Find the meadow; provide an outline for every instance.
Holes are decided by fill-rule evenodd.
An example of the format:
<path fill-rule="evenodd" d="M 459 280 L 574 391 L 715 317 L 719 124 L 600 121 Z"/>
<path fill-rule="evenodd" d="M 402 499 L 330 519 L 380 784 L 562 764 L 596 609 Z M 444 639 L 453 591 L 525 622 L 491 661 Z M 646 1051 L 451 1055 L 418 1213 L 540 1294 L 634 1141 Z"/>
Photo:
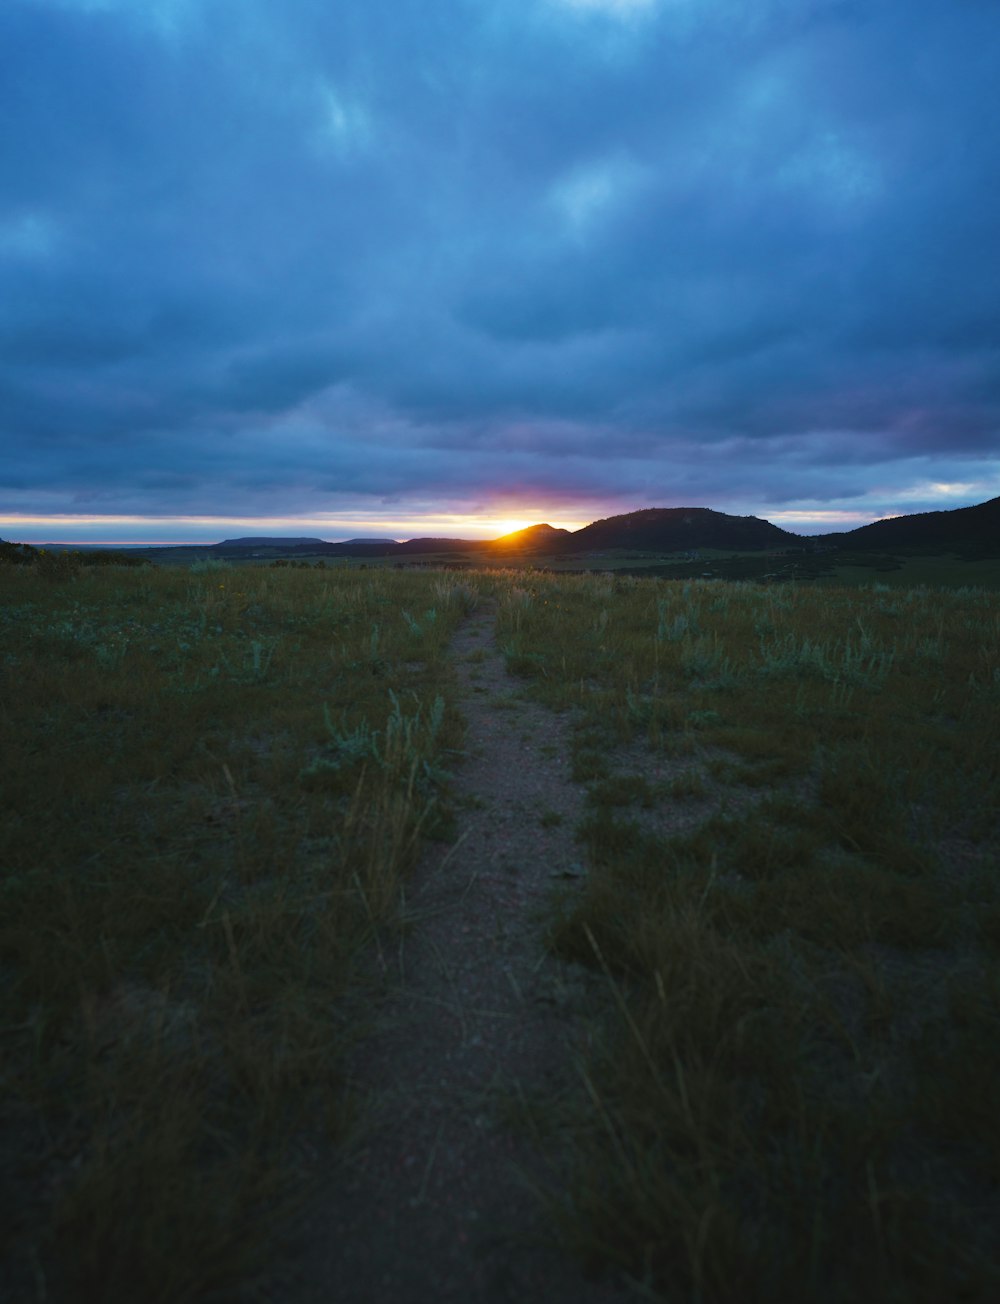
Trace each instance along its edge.
<path fill-rule="evenodd" d="M 985 591 L 813 588 L 583 577 L 514 588 L 501 605 L 500 633 L 512 668 L 543 701 L 576 713 L 574 766 L 592 811 L 579 830 L 590 864 L 584 896 L 553 923 L 550 943 L 564 955 L 604 971 L 614 1010 L 600 1048 L 581 1063 L 582 1097 L 539 1109 L 545 1127 L 571 1138 L 575 1169 L 564 1192 L 552 1192 L 552 1212 L 584 1257 L 620 1265 L 661 1299 L 929 1300 L 994 1298 L 1000 1281 L 995 1249 L 1000 1169 L 1000 1119 L 994 1107 L 1000 1045 L 1000 607 Z"/>
<path fill-rule="evenodd" d="M 336 1142 L 350 1125 L 352 1108 L 338 1075 L 343 1048 L 353 1029 L 337 1019 L 337 1003 L 377 922 L 397 909 L 402 878 L 424 836 L 448 832 L 445 769 L 462 730 L 450 702 L 445 649 L 469 593 L 440 577 L 343 573 L 334 584 L 313 571 L 75 568 L 56 565 L 0 567 L 4 759 L 0 904 L 3 1052 L 0 1145 L 5 1192 L 2 1226 L 9 1298 L 199 1300 L 254 1277 L 275 1251 L 272 1231 L 303 1197 L 299 1142 L 305 1125 Z"/>
<path fill-rule="evenodd" d="M 285 1222 L 309 1195 L 304 1147 L 347 1138 L 356 1114 L 340 1070 L 354 1027 L 340 1014 L 361 958 L 402 913 L 406 875 L 424 838 L 455 839 L 462 814 L 449 806 L 449 771 L 461 763 L 462 723 L 447 643 L 476 603 L 496 603 L 498 641 L 523 691 L 573 720 L 573 777 L 587 788 L 587 814 L 576 832 L 588 872 L 582 895 L 553 901 L 548 941 L 557 954 L 602 974 L 606 1000 L 594 1013 L 599 1032 L 577 1066 L 578 1091 L 529 1104 L 527 1122 L 567 1171 L 547 1195 L 553 1225 L 592 1270 L 621 1269 L 652 1299 L 987 1300 L 1000 1286 L 991 1232 L 999 1214 L 1000 1122 L 992 1100 L 1000 1059 L 1000 606 L 985 589 L 838 588 L 597 575 L 232 567 L 203 563 L 189 569 L 0 566 L 4 758 L 0 932 L 4 1110 L 0 1122 L 7 1285 L 31 1298 L 220 1299 L 266 1273 Z"/>

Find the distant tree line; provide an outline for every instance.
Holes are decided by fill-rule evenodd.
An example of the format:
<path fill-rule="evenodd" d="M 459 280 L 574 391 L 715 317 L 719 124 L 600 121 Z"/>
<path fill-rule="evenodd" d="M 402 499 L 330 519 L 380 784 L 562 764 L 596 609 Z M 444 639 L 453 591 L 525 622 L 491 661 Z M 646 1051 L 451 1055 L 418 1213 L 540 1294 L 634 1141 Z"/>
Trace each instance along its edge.
<path fill-rule="evenodd" d="M 148 558 L 134 556 L 127 552 L 113 549 L 79 550 L 53 550 L 36 548 L 27 544 L 0 540 L 0 564 L 27 566 L 37 566 L 44 570 L 48 570 L 72 573 L 84 566 L 122 566 L 137 567 L 152 564 Z"/>

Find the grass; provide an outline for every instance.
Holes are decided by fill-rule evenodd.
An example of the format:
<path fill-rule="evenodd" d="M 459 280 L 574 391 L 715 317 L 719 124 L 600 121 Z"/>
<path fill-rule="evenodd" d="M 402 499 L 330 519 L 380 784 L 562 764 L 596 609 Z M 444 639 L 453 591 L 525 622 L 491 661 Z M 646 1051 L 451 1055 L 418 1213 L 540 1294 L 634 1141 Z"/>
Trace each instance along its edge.
<path fill-rule="evenodd" d="M 201 567 L 189 571 L 103 568 L 50 576 L 33 567 L 0 567 L 0 644 L 5 685 L 0 937 L 3 1049 L 0 1136 L 7 1214 L 2 1224 L 5 1287 L 13 1298 L 221 1299 L 265 1276 L 287 1215 L 308 1193 L 308 1169 L 293 1157 L 299 1128 L 321 1129 L 335 1143 L 349 1131 L 354 1111 L 339 1076 L 349 1031 L 332 1016 L 351 981 L 353 962 L 379 928 L 391 927 L 404 875 L 424 834 L 448 835 L 447 766 L 461 735 L 445 650 L 456 621 L 475 599 L 473 589 L 436 576 Z"/>
<path fill-rule="evenodd" d="M 452 836 L 447 774 L 462 740 L 447 641 L 482 594 L 496 601 L 498 641 L 525 695 L 573 714 L 573 776 L 589 788 L 578 836 L 589 868 L 583 893 L 552 916 L 551 948 L 599 973 L 608 997 L 578 1064 L 579 1098 L 548 1102 L 541 1133 L 572 1169 L 550 1206 L 563 1237 L 593 1269 L 622 1268 L 651 1300 L 989 1300 L 1000 1287 L 994 1245 L 1000 1154 L 994 1095 L 1000 1040 L 1000 608 L 987 590 L 782 585 L 494 570 L 449 575 L 375 567 L 77 568 L 0 566 L 4 758 L 0 932 L 4 1288 L 13 1298 L 225 1299 L 264 1293 L 285 1224 L 311 1188 L 298 1140 L 321 1127 L 334 1146 L 350 1134 L 354 1109 L 339 1072 L 353 1030 L 339 1017 L 361 956 L 397 918 L 403 880 L 424 836 Z M 556 827 L 559 814 L 540 807 L 540 827 Z"/>
<path fill-rule="evenodd" d="M 588 785 L 588 811 L 578 831 L 591 868 L 583 896 L 554 919 L 550 945 L 563 957 L 590 965 L 604 975 L 612 1012 L 579 1066 L 580 1098 L 551 1124 L 552 1146 L 571 1144 L 571 1183 L 550 1200 L 564 1237 L 595 1270 L 614 1264 L 656 1299 L 984 1300 L 996 1297 L 1000 1276 L 990 1232 L 996 1221 L 1000 1152 L 992 1096 L 1000 1034 L 997 922 L 1000 899 L 1000 607 L 982 590 L 799 588 L 604 577 L 538 577 L 519 596 L 500 600 L 500 636 L 529 693 L 577 718 L 574 776 Z"/>

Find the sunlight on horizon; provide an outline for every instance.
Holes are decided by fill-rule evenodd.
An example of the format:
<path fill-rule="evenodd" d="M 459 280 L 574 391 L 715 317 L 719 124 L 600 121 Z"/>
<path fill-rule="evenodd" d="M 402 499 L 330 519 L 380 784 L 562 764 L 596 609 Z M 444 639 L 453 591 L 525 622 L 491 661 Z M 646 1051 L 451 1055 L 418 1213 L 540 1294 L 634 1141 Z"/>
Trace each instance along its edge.
<path fill-rule="evenodd" d="M 227 538 L 255 536 L 314 537 L 333 542 L 362 537 L 409 539 L 425 537 L 493 539 L 542 522 L 573 531 L 590 523 L 598 514 L 570 518 L 541 509 L 512 516 L 472 513 L 430 513 L 416 517 L 386 520 L 351 512 L 303 517 L 255 517 L 192 515 L 172 517 L 52 514 L 43 515 L 11 514 L 0 516 L 0 537 L 14 542 L 114 546 L 202 546 L 214 544 Z"/>
<path fill-rule="evenodd" d="M 618 502 L 583 499 L 549 507 L 501 500 L 478 511 L 421 511 L 419 504 L 412 514 L 383 519 L 369 510 L 270 516 L 190 514 L 171 516 L 129 514 L 11 513 L 0 515 L 0 539 L 31 544 L 59 544 L 67 546 L 208 546 L 230 538 L 259 536 L 317 538 L 330 543 L 359 538 L 406 540 L 425 538 L 492 540 L 542 523 L 574 532 L 596 521 L 638 509 Z M 789 507 L 774 511 L 744 502 L 720 507 L 731 515 L 753 514 L 789 531 L 806 535 L 847 531 L 870 523 L 909 513 L 956 507 L 963 496 L 981 502 L 996 492 L 996 485 L 934 482 L 885 493 L 881 501 L 849 506 Z"/>
<path fill-rule="evenodd" d="M 501 519 L 496 522 L 499 535 L 504 535 L 517 532 L 529 528 L 531 525 L 541 523 L 530 520 L 521 518 L 523 519 Z"/>

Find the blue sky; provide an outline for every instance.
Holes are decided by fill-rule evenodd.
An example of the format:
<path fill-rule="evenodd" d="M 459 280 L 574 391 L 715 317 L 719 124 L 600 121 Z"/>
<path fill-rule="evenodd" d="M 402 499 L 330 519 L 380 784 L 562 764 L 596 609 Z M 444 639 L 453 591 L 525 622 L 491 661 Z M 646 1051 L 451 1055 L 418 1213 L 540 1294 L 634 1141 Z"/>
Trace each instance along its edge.
<path fill-rule="evenodd" d="M 0 537 L 28 540 L 212 540 L 236 533 L 481 535 L 541 519 L 568 526 L 643 506 L 699 505 L 765 517 L 800 532 L 847 528 L 887 514 L 962 506 L 1000 493 L 1000 5 L 991 0 L 403 0 L 2 0 L 0 21 Z"/>

